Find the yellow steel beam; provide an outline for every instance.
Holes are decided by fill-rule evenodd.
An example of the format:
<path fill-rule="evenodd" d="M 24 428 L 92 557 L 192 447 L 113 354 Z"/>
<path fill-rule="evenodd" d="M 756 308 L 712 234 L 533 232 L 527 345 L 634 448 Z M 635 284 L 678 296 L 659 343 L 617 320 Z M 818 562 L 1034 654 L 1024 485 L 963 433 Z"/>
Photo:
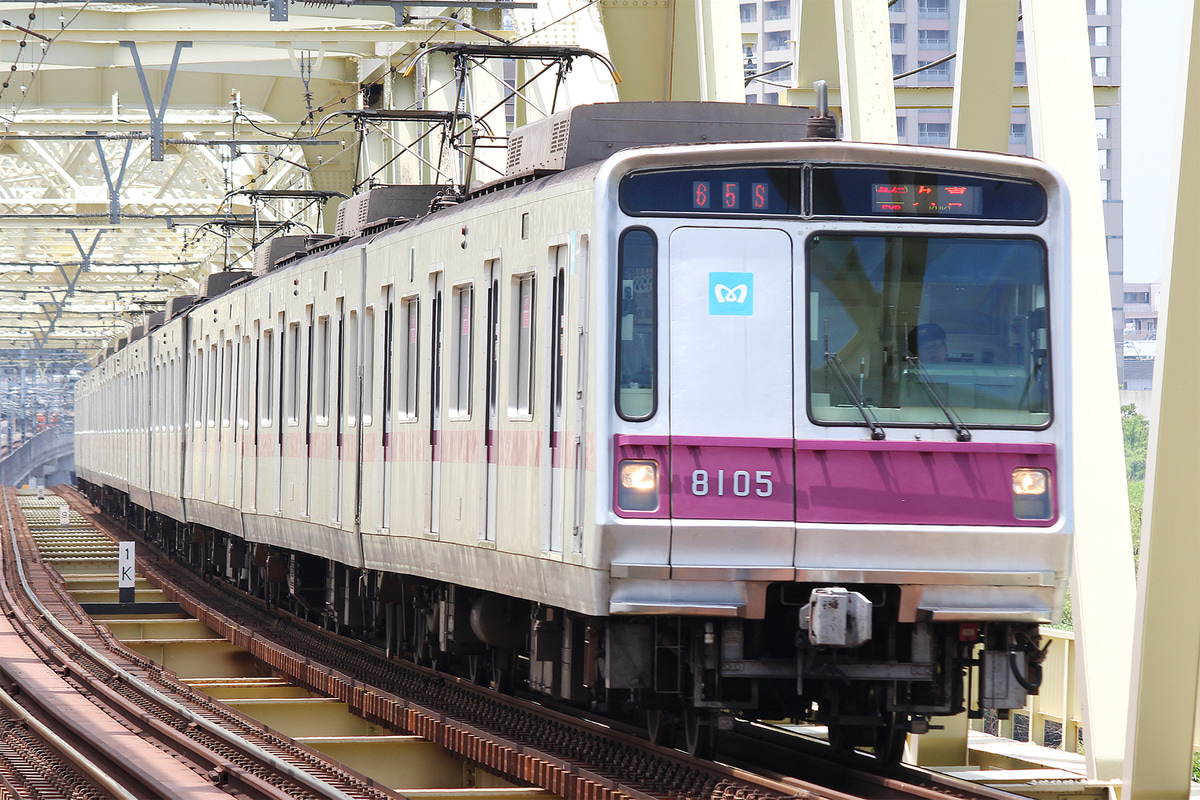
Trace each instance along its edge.
<path fill-rule="evenodd" d="M 960 4 L 957 55 L 955 62 L 954 98 L 951 122 L 951 147 L 1004 153 L 1008 151 L 1012 110 L 1014 56 L 1020 0 L 966 0 Z"/>

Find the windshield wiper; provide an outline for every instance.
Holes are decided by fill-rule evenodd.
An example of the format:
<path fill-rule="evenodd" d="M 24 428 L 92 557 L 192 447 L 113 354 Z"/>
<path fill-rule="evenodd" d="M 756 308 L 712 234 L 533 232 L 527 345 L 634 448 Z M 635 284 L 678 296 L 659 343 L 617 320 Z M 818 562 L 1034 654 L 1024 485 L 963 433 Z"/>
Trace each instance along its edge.
<path fill-rule="evenodd" d="M 953 427 L 957 435 L 957 440 L 961 442 L 971 441 L 972 437 L 956 413 L 946 405 L 935 390 L 923 365 L 916 356 L 907 356 L 906 361 L 913 367 L 920 383 Z"/>
<path fill-rule="evenodd" d="M 837 353 L 826 352 L 825 357 L 826 365 L 833 365 L 833 371 L 844 389 L 859 411 L 871 432 L 871 439 L 876 440 L 882 440 L 886 438 L 885 432 L 874 415 L 867 407 L 861 396 L 854 386 L 853 381 L 844 364 Z"/>

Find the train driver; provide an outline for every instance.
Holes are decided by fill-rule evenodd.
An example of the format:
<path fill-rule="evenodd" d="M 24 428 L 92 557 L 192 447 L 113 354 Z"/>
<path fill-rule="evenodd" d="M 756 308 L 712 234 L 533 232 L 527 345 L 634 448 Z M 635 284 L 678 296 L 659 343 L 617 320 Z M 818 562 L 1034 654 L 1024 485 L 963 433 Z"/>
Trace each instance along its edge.
<path fill-rule="evenodd" d="M 917 357 L 924 363 L 938 363 L 947 361 L 948 351 L 946 341 L 946 333 L 943 327 L 935 323 L 924 323 L 909 331 L 907 344 L 910 355 Z"/>

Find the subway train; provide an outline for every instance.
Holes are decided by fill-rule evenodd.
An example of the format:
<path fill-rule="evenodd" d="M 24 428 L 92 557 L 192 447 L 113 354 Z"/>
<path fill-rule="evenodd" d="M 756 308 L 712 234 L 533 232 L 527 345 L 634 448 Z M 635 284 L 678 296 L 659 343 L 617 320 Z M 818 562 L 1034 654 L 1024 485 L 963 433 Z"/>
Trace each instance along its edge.
<path fill-rule="evenodd" d="M 1018 709 L 1038 687 L 1044 650 L 1038 628 L 1059 616 L 1069 573 L 1072 527 L 1067 195 L 1061 178 L 1033 158 L 807 137 L 803 110 L 701 103 L 620 103 L 577 107 L 513 132 L 503 179 L 456 193 L 430 186 L 376 186 L 342 203 L 335 235 L 273 238 L 256 250 L 254 273 L 219 273 L 104 351 L 76 389 L 76 463 L 81 489 L 183 560 L 323 625 L 376 643 L 393 656 L 453 670 L 483 684 L 528 692 L 638 722 L 655 740 L 706 753 L 734 717 L 826 724 L 834 746 L 871 748 L 887 759 L 939 717 Z"/>

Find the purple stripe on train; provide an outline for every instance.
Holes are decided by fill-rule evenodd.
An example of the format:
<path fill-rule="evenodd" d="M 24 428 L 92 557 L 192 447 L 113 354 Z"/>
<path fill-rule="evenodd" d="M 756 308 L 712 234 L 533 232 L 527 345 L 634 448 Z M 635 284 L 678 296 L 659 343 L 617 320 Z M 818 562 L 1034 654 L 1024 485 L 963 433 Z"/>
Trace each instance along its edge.
<path fill-rule="evenodd" d="M 649 518 L 726 519 L 841 524 L 919 524 L 1045 527 L 1055 524 L 1058 516 L 1055 445 L 1044 443 L 994 443 L 896 442 L 636 436 L 615 436 L 616 463 L 629 458 L 652 459 L 659 464 L 661 501 L 655 512 L 617 512 L 620 516 Z M 1055 500 L 1050 520 L 1019 520 L 1013 515 L 1012 472 L 1018 468 L 1047 469 L 1051 474 L 1051 489 Z"/>

